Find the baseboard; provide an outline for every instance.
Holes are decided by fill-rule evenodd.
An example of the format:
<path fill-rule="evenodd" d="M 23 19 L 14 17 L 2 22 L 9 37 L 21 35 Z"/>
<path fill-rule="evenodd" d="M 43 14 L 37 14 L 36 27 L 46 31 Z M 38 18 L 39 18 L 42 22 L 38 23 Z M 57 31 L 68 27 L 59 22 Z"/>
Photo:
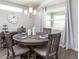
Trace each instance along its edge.
<path fill-rule="evenodd" d="M 64 46 L 63 46 L 60 44 L 59 46 L 67 50 L 70 49 L 75 51 L 78 52 L 78 49 L 76 48 L 67 48 Z"/>
<path fill-rule="evenodd" d="M 65 45 L 60 44 L 59 46 L 63 48 L 65 48 Z"/>
<path fill-rule="evenodd" d="M 74 48 L 73 50 L 78 52 L 78 49 Z"/>
<path fill-rule="evenodd" d="M 78 52 L 78 49 L 74 48 L 69 48 L 66 50 L 72 50 Z"/>

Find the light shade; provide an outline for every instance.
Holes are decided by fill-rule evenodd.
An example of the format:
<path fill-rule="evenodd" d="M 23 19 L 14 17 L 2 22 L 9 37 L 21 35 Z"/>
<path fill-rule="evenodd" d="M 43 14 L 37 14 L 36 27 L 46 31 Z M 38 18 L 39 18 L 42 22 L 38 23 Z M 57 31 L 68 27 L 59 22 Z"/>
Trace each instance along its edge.
<path fill-rule="evenodd" d="M 33 14 L 36 15 L 37 11 L 35 10 L 34 9 Z"/>
<path fill-rule="evenodd" d="M 31 6 L 29 9 L 29 13 L 32 13 L 33 12 L 33 8 Z"/>
<path fill-rule="evenodd" d="M 24 10 L 24 14 L 26 14 L 27 16 L 28 12 L 27 10 L 26 10 Z"/>

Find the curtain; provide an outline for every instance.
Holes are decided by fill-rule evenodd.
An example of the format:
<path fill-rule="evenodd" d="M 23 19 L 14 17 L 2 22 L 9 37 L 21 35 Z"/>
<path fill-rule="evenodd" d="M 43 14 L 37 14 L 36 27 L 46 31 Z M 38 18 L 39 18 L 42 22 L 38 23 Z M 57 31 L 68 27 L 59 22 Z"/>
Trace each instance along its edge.
<path fill-rule="evenodd" d="M 37 32 L 42 32 L 44 27 L 45 27 L 46 16 L 45 11 L 44 9 L 39 9 L 41 10 L 38 10 L 36 17 L 35 23 L 36 31 Z"/>
<path fill-rule="evenodd" d="M 74 37 L 73 26 L 72 14 L 71 9 L 71 0 L 66 0 L 66 11 L 65 24 L 65 28 L 64 35 L 65 33 L 64 40 L 65 38 L 64 42 L 66 49 L 72 48 L 73 49 L 75 45 Z"/>

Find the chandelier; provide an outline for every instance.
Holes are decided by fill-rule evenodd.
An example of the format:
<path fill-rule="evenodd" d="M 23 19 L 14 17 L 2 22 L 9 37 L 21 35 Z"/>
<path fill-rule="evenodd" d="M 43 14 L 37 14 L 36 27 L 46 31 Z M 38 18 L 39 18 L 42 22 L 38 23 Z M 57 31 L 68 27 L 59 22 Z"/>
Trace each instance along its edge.
<path fill-rule="evenodd" d="M 24 14 L 28 15 L 29 14 L 36 15 L 37 11 L 31 7 L 30 6 L 29 10 L 24 10 Z"/>

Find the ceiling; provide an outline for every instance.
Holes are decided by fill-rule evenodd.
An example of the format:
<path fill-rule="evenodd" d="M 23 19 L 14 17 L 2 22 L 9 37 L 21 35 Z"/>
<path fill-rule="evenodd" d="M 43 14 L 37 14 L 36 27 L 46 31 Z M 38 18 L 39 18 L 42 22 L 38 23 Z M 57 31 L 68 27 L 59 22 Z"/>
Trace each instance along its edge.
<path fill-rule="evenodd" d="M 12 3 L 14 3 L 25 6 L 32 7 L 37 7 L 45 1 L 46 0 L 2 0 L 4 1 Z"/>
<path fill-rule="evenodd" d="M 65 6 L 65 0 L 47 0 L 41 4 L 38 8 L 49 7 L 53 7 L 51 6 L 55 7 L 53 6 L 64 4 Z"/>
<path fill-rule="evenodd" d="M 61 3 L 60 4 L 66 0 L 2 0 L 0 1 L 11 3 L 21 5 L 26 7 L 30 7 L 37 8 L 37 9 L 49 6 L 57 4 Z"/>

